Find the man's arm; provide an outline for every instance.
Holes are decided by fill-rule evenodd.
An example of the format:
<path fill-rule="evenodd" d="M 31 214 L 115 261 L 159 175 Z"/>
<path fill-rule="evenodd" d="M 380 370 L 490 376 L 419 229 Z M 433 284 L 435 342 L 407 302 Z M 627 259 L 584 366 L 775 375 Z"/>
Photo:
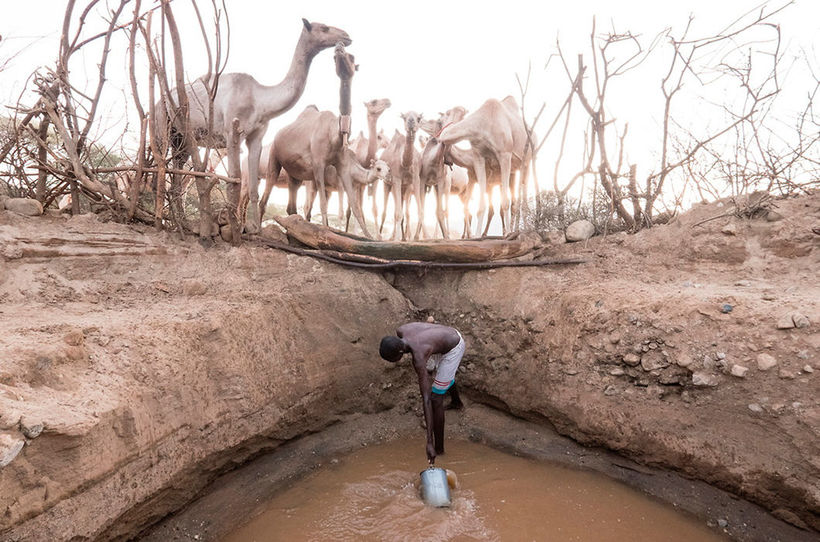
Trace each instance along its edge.
<path fill-rule="evenodd" d="M 433 427 L 433 415 L 431 393 L 431 386 L 430 377 L 426 369 L 426 365 L 429 354 L 420 353 L 413 349 L 412 355 L 414 368 L 417 374 L 423 404 L 422 404 L 427 434 L 426 452 L 429 463 L 433 465 L 436 455 L 434 446 Z"/>

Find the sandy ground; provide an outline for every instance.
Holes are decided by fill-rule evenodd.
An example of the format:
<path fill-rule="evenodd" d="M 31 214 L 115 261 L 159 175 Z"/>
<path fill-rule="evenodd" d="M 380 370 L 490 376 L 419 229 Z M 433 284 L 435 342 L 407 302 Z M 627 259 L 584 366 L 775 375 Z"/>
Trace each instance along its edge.
<path fill-rule="evenodd" d="M 820 281 L 820 234 L 820 195 L 776 201 L 776 214 L 743 219 L 730 214 L 731 202 L 701 206 L 668 224 L 634 235 L 619 234 L 550 248 L 550 256 L 586 256 L 589 263 L 573 266 L 464 272 L 439 271 L 374 274 L 254 246 L 201 248 L 196 242 L 140 228 L 100 222 L 93 217 L 26 217 L 0 212 L 0 540 L 41 540 L 45 533 L 57 540 L 127 539 L 189 502 L 222 473 L 304 436 L 353 417 L 401 409 L 415 410 L 418 391 L 407 367 L 382 364 L 375 350 L 379 339 L 405 320 L 430 316 L 461 329 L 469 343 L 459 378 L 471 402 L 490 405 L 588 445 L 609 448 L 646 467 L 666 469 L 714 485 L 815 536 L 820 528 Z"/>

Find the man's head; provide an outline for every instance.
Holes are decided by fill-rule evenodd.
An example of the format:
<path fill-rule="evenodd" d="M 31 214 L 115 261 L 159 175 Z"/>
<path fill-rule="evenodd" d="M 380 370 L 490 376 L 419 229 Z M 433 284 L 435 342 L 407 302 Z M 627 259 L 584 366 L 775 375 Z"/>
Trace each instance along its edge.
<path fill-rule="evenodd" d="M 386 336 L 382 338 L 379 349 L 380 356 L 387 361 L 394 363 L 399 361 L 405 352 L 406 350 L 406 346 L 403 340 L 394 336 Z"/>

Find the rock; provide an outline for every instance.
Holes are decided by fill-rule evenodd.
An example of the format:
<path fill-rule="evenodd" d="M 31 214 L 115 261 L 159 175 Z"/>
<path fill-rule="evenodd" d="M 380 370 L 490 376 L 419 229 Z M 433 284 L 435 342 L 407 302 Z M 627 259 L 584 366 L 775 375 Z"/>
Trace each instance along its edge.
<path fill-rule="evenodd" d="M 228 242 L 232 242 L 232 237 L 231 228 L 229 224 L 221 225 L 220 231 L 220 235 L 223 241 Z"/>
<path fill-rule="evenodd" d="M 736 377 L 743 378 L 745 377 L 749 369 L 746 367 L 735 364 L 731 368 L 731 374 Z"/>
<path fill-rule="evenodd" d="M 0 434 L 0 469 L 11 463 L 19 453 L 25 444 L 25 439 L 6 433 Z"/>
<path fill-rule="evenodd" d="M 676 364 L 681 367 L 685 368 L 690 366 L 694 361 L 691 356 L 683 356 L 677 359 L 676 360 Z"/>
<path fill-rule="evenodd" d="M 284 244 L 288 244 L 288 239 L 286 234 L 278 225 L 274 224 L 268 224 L 262 228 L 259 235 L 263 238 L 272 241 L 278 242 Z"/>
<path fill-rule="evenodd" d="M 757 403 L 753 403 L 748 405 L 748 409 L 753 412 L 758 413 L 759 413 L 763 412 L 763 408 L 758 404 Z"/>
<path fill-rule="evenodd" d="M 728 522 L 726 519 L 720 518 L 717 523 L 720 528 L 724 528 L 724 529 L 728 526 Z"/>
<path fill-rule="evenodd" d="M 23 434 L 26 438 L 33 439 L 39 436 L 42 432 L 44 428 L 44 424 L 41 422 L 37 423 L 31 422 L 23 418 L 20 422 L 20 429 Z"/>
<path fill-rule="evenodd" d="M 717 376 L 705 372 L 699 371 L 692 374 L 692 381 L 693 385 L 700 387 L 714 387 L 718 385 L 718 380 Z"/>
<path fill-rule="evenodd" d="M 67 344 L 73 346 L 81 346 L 84 342 L 84 332 L 80 329 L 74 329 L 68 333 L 63 337 L 63 341 Z"/>
<path fill-rule="evenodd" d="M 568 226 L 566 232 L 566 241 L 571 242 L 584 241 L 592 237 L 595 232 L 595 228 L 593 224 L 586 220 L 578 220 Z"/>
<path fill-rule="evenodd" d="M 651 371 L 664 368 L 668 366 L 669 362 L 665 360 L 660 352 L 656 351 L 651 351 L 641 356 L 641 367 L 646 371 Z"/>
<path fill-rule="evenodd" d="M 29 198 L 9 198 L 4 201 L 5 209 L 26 216 L 39 216 L 43 214 L 43 208 L 41 203 L 36 200 Z"/>
<path fill-rule="evenodd" d="M 766 221 L 771 222 L 773 222 L 778 221 L 783 219 L 783 215 L 775 211 L 771 210 L 769 210 L 766 216 Z"/>
<path fill-rule="evenodd" d="M 618 367 L 615 367 L 608 372 L 612 376 L 620 376 L 625 374 L 625 372 L 622 368 Z"/>
<path fill-rule="evenodd" d="M 807 364 L 807 365 L 804 366 L 802 370 L 806 373 L 812 373 L 814 372 L 814 368 L 812 366 Z"/>
<path fill-rule="evenodd" d="M 729 235 L 733 236 L 737 235 L 737 229 L 736 225 L 732 222 L 730 222 L 730 223 L 724 226 L 721 230 L 722 234 Z"/>
<path fill-rule="evenodd" d="M 638 365 L 641 361 L 641 357 L 640 357 L 634 353 L 627 353 L 623 358 L 624 363 L 630 366 L 634 366 Z"/>
<path fill-rule="evenodd" d="M 784 379 L 795 379 L 796 375 L 791 371 L 784 369 L 780 369 L 778 373 L 779 378 Z"/>
<path fill-rule="evenodd" d="M 566 242 L 566 238 L 564 232 L 560 231 L 549 231 L 542 235 L 545 241 L 548 245 L 563 244 Z"/>
<path fill-rule="evenodd" d="M 729 313 L 733 310 L 733 306 L 732 305 L 728 303 L 723 303 L 720 308 L 721 312 L 725 314 Z"/>
<path fill-rule="evenodd" d="M 766 371 L 777 365 L 777 360 L 772 356 L 766 353 L 761 353 L 757 355 L 757 359 L 758 368 L 763 371 Z"/>
<path fill-rule="evenodd" d="M 207 286 L 203 283 L 197 280 L 188 280 L 183 282 L 183 294 L 189 296 L 193 296 L 204 295 L 207 291 Z"/>
<path fill-rule="evenodd" d="M 616 387 L 612 385 L 608 385 L 604 391 L 604 395 L 609 396 L 615 395 L 619 392 L 618 391 Z"/>
<path fill-rule="evenodd" d="M 751 286 L 751 281 L 747 280 L 739 280 L 734 283 L 735 287 L 736 286 L 746 287 Z"/>
<path fill-rule="evenodd" d="M 783 315 L 777 320 L 776 325 L 777 329 L 781 329 L 804 328 L 810 326 L 810 321 L 806 316 L 796 312 L 791 312 Z"/>

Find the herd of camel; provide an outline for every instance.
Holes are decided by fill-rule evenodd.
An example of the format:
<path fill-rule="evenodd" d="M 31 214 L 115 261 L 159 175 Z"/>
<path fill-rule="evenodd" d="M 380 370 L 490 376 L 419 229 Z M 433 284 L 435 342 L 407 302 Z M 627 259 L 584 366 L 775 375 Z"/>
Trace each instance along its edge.
<path fill-rule="evenodd" d="M 327 199 L 331 191 L 346 195 L 353 215 L 365 235 L 371 238 L 362 211 L 365 188 L 380 180 L 384 183 L 385 200 L 378 230 L 383 229 L 388 199 L 392 197 L 394 204 L 393 231 L 389 238 L 405 240 L 411 236 L 409 210 L 411 196 L 415 196 L 418 218 L 413 238 L 418 239 L 424 232 L 424 197 L 430 187 L 436 191 L 438 225 L 443 238 L 450 238 L 445 204 L 450 194 L 457 194 L 464 205 L 465 222 L 462 237 L 470 236 L 471 218 L 466 206 L 475 185 L 479 188 L 480 200 L 474 236 L 485 235 L 494 209 L 487 218 L 488 192 L 494 184 L 500 186 L 502 228 L 505 235 L 510 225 L 511 187 L 516 170 L 525 182 L 529 157 L 526 130 L 515 99 L 510 96 L 500 101 L 491 98 L 469 116 L 463 107 L 454 107 L 431 121 L 412 111 L 403 114 L 405 134 L 397 130 L 389 141 L 377 129 L 378 118 L 391 104 L 389 99 L 377 99 L 366 102 L 369 137 L 361 134 L 347 145 L 336 114 L 309 106 L 291 124 L 279 130 L 272 143 L 263 147 L 262 140 L 270 120 L 290 109 L 302 95 L 312 59 L 325 48 L 348 46 L 353 42 L 344 30 L 303 19 L 303 27 L 288 73 L 278 85 L 264 86 L 246 73 L 221 74 L 213 106 L 213 129 L 208 132 L 207 109 L 194 104 L 209 104 L 206 85 L 199 79 L 186 86 L 190 106 L 189 121 L 199 145 L 222 150 L 227 159 L 229 176 L 242 178 L 242 202 L 247 206 L 244 228 L 247 233 L 258 233 L 270 191 L 275 186 L 289 188 L 288 214 L 296 213 L 296 193 L 303 182 L 307 184 L 306 218 L 318 193 L 323 222 L 327 225 Z M 247 160 L 240 165 L 239 145 L 244 141 L 247 151 Z M 267 180 L 263 196 L 259 197 L 259 178 Z M 454 145 L 462 140 L 471 144 L 467 150 Z M 422 152 L 416 148 L 417 138 L 424 143 Z M 378 218 L 374 196 L 373 217 Z M 429 138 L 417 134 L 421 129 Z"/>

